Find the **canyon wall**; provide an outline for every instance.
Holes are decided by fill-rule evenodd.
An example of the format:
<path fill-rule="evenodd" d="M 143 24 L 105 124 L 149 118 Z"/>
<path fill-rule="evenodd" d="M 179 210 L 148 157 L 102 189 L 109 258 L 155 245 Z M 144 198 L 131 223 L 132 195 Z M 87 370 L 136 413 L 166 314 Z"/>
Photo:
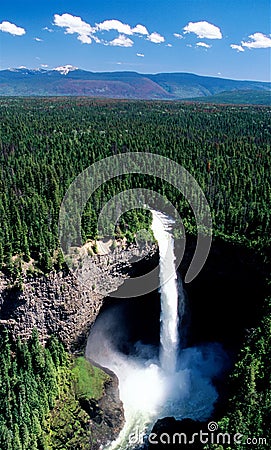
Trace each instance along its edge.
<path fill-rule="evenodd" d="M 116 248 L 112 253 L 101 255 L 95 255 L 89 258 L 89 270 L 92 288 L 90 289 L 81 283 L 70 272 L 52 272 L 46 275 L 40 275 L 36 274 L 32 276 L 23 275 L 23 282 L 21 288 L 15 287 L 3 273 L 0 277 L 0 324 L 7 326 L 15 336 L 19 336 L 24 339 L 29 337 L 34 327 L 38 329 L 41 340 L 45 342 L 52 333 L 58 335 L 70 351 L 79 350 L 84 347 L 89 330 L 96 318 L 103 303 L 103 298 L 109 293 L 114 291 L 123 284 L 124 280 L 133 274 L 133 266 L 138 261 L 150 260 L 156 252 L 156 247 L 139 248 L 133 245 L 124 249 Z"/>

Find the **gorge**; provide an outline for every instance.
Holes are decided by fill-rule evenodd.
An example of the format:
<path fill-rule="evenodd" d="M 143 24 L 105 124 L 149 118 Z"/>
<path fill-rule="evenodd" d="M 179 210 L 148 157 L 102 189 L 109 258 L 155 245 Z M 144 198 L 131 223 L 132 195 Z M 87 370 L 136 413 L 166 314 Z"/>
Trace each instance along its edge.
<path fill-rule="evenodd" d="M 158 243 L 160 259 L 159 266 L 160 288 L 152 302 L 154 312 L 145 322 L 145 334 L 141 333 L 141 339 L 137 340 L 129 328 L 140 317 L 132 312 L 129 319 L 129 306 L 121 301 L 111 304 L 100 314 L 91 330 L 86 349 L 86 357 L 100 367 L 108 369 L 117 375 L 119 382 L 120 398 L 124 405 L 125 425 L 118 438 L 106 447 L 110 450 L 118 450 L 134 449 L 148 441 L 147 435 L 156 421 L 165 417 L 174 417 L 179 420 L 188 418 L 197 421 L 205 421 L 212 417 L 215 403 L 218 399 L 218 393 L 212 382 L 214 378 L 221 379 L 230 366 L 230 358 L 220 343 L 207 342 L 192 346 L 187 346 L 184 338 L 188 320 L 188 312 L 185 307 L 185 295 L 181 279 L 177 274 L 174 264 L 174 241 L 170 231 L 171 221 L 161 213 L 152 210 L 153 219 L 152 230 Z M 157 307 L 153 301 L 159 301 L 159 295 L 161 299 L 160 318 L 161 327 L 158 326 Z M 137 299 L 132 307 L 135 313 Z M 149 302 L 151 296 L 146 296 L 145 301 Z M 152 334 L 152 329 L 155 329 L 156 339 Z M 158 328 L 161 334 L 157 340 Z"/>
<path fill-rule="evenodd" d="M 25 332 L 31 333 L 31 327 L 37 326 L 42 338 L 56 332 L 61 326 L 61 335 L 73 352 L 84 348 L 89 330 L 104 322 L 103 318 L 98 317 L 99 311 L 109 314 L 111 327 L 115 328 L 114 334 L 116 338 L 114 343 L 124 355 L 137 359 L 141 355 L 140 361 L 149 361 L 151 355 L 154 365 L 148 373 L 159 381 L 159 373 L 158 369 L 160 332 L 159 322 L 160 310 L 159 304 L 160 300 L 158 291 L 144 298 L 121 300 L 97 298 L 94 293 L 87 293 L 77 285 L 70 275 L 63 273 L 24 279 L 23 291 L 9 287 L 6 278 L 2 282 L 2 311 L 1 320 L 12 321 L 8 326 L 23 337 Z M 245 335 L 245 329 L 253 327 L 257 320 L 260 312 L 254 301 L 256 297 L 261 301 L 264 297 L 264 274 L 260 259 L 244 248 L 224 242 L 220 242 L 216 239 L 205 267 L 197 279 L 189 285 L 185 286 L 189 301 L 189 313 L 183 316 L 184 325 L 189 323 L 189 327 L 185 326 L 185 336 L 181 336 L 186 348 L 182 352 L 184 364 L 180 369 L 192 370 L 197 364 L 201 366 L 202 351 L 206 354 L 215 354 L 211 351 L 220 350 L 218 346 L 211 348 L 203 344 L 216 341 L 223 344 L 233 359 Z M 151 256 L 129 266 L 128 275 L 132 276 L 139 271 L 148 270 L 157 263 L 157 253 L 152 249 Z M 114 266 L 101 261 L 109 259 L 105 256 L 95 256 L 94 260 L 97 267 L 103 267 L 103 282 L 107 282 L 110 273 L 119 272 Z M 179 273 L 183 276 L 193 251 L 193 239 L 189 239 L 186 254 Z M 162 391 L 158 390 L 159 398 L 155 387 L 153 403 L 163 399 Z M 225 385 L 220 393 L 219 409 L 225 393 Z M 139 364 L 139 370 L 145 379 L 146 375 Z M 187 347 L 195 347 L 191 354 L 187 351 Z M 142 408 L 142 395 L 137 405 Z M 118 319 L 112 325 L 112 317 Z M 142 345 L 135 345 L 137 341 L 142 341 Z M 168 414 L 179 416 L 169 410 Z M 121 323 L 126 325 L 121 329 Z M 115 309 L 113 313 L 108 310 Z"/>

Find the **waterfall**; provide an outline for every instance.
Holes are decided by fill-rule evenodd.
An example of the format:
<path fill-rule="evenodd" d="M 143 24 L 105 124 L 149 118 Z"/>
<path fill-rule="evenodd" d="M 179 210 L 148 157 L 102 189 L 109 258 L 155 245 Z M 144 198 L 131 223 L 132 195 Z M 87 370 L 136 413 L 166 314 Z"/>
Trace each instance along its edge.
<path fill-rule="evenodd" d="M 177 276 L 175 267 L 174 240 L 170 231 L 172 222 L 164 215 L 156 211 L 152 211 L 152 229 L 154 236 L 158 243 L 160 260 L 159 265 L 160 290 L 161 302 L 161 314 L 160 321 L 161 325 L 160 340 L 160 364 L 163 371 L 170 373 L 176 372 L 177 353 L 179 340 L 178 327 L 178 287 Z"/>
<path fill-rule="evenodd" d="M 224 354 L 218 345 L 212 344 L 204 347 L 184 348 L 183 342 L 179 345 L 180 338 L 178 330 L 181 324 L 178 320 L 178 309 L 181 315 L 180 322 L 184 311 L 184 294 L 181 280 L 177 280 L 174 251 L 174 241 L 171 231 L 173 221 L 160 212 L 152 211 L 153 220 L 152 229 L 159 246 L 159 272 L 161 311 L 160 318 L 160 341 L 159 360 L 152 348 L 145 345 L 145 349 L 135 355 L 125 355 L 118 350 L 116 345 L 118 332 L 121 327 L 121 323 L 116 309 L 105 311 L 96 321 L 90 333 L 86 350 L 86 356 L 91 360 L 115 373 L 119 381 L 119 394 L 124 407 L 125 424 L 117 439 L 104 448 L 108 450 L 129 450 L 143 444 L 143 436 L 150 432 L 153 424 L 160 418 L 172 416 L 178 419 L 189 418 L 196 420 L 208 420 L 213 410 L 213 405 L 217 398 L 217 393 L 211 381 L 213 376 L 219 373 L 223 365 Z M 134 436 L 142 436 L 139 440 Z"/>

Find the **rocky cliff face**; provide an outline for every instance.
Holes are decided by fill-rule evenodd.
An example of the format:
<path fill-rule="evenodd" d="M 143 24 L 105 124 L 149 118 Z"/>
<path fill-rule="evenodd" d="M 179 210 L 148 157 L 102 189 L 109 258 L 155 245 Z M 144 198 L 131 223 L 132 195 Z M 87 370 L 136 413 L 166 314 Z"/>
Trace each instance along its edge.
<path fill-rule="evenodd" d="M 85 286 L 81 283 L 70 273 L 59 272 L 41 276 L 24 276 L 22 290 L 12 286 L 9 279 L 2 274 L 0 278 L 0 322 L 10 328 L 14 335 L 24 338 L 29 338 L 34 327 L 38 329 L 41 340 L 46 341 L 49 335 L 54 334 L 58 335 L 71 352 L 80 349 L 85 343 L 90 328 L 97 316 L 102 305 L 104 296 L 108 293 L 116 290 L 132 272 L 134 261 L 151 258 L 156 251 L 155 246 L 151 248 L 141 249 L 135 246 L 131 246 L 123 250 L 118 248 L 112 253 L 103 255 L 95 255 L 89 259 L 89 271 L 91 282 L 91 288 Z"/>
<path fill-rule="evenodd" d="M 105 295 L 119 288 L 125 279 L 136 273 L 139 260 L 147 262 L 152 260 L 157 250 L 155 246 L 142 249 L 135 246 L 123 249 L 118 247 L 111 253 L 89 257 L 85 270 L 89 273 L 87 286 L 79 282 L 73 274 L 66 272 L 52 273 L 41 276 L 36 275 L 31 277 L 24 275 L 22 288 L 15 287 L 4 274 L 0 274 L 0 324 L 10 329 L 14 335 L 26 339 L 30 336 L 34 327 L 38 330 L 40 338 L 44 343 L 51 334 L 56 334 L 71 352 L 76 352 L 84 349 L 89 331 L 97 316 L 102 305 Z M 118 395 L 118 380 L 114 374 L 110 372 L 110 380 L 106 383 L 104 394 L 98 402 L 94 399 L 89 401 L 88 405 L 79 405 L 90 415 L 90 449 L 97 450 L 117 437 L 124 423 L 123 407 Z"/>

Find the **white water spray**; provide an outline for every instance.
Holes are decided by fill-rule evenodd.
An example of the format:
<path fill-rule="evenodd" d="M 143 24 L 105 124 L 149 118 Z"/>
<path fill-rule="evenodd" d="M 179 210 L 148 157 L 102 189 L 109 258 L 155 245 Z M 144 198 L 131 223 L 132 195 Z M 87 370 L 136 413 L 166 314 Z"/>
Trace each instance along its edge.
<path fill-rule="evenodd" d="M 179 341 L 178 326 L 178 290 L 176 268 L 175 270 L 174 240 L 169 231 L 172 223 L 169 219 L 160 213 L 152 211 L 153 220 L 152 223 L 152 229 L 154 236 L 158 243 L 160 260 L 159 267 L 161 306 L 161 316 L 160 320 L 161 324 L 160 341 L 160 362 L 162 370 L 169 373 L 174 373 L 176 370 L 178 342 Z"/>
<path fill-rule="evenodd" d="M 116 349 L 117 332 L 121 326 L 115 309 L 106 311 L 97 319 L 89 337 L 86 350 L 86 356 L 101 366 L 109 369 L 117 375 L 119 382 L 119 394 L 123 404 L 125 419 L 125 425 L 118 438 L 107 447 L 108 450 L 123 450 L 132 449 L 141 442 L 136 442 L 131 440 L 135 433 L 141 436 L 150 431 L 157 419 L 169 416 L 173 416 L 178 419 L 189 418 L 196 420 L 206 420 L 210 417 L 217 394 L 215 389 L 211 382 L 211 378 L 221 370 L 223 366 L 224 355 L 219 346 L 215 344 L 199 348 L 185 348 L 178 357 L 179 348 L 178 315 L 179 303 L 185 301 L 181 283 L 178 290 L 177 276 L 175 268 L 174 241 L 170 231 L 172 223 L 168 217 L 156 211 L 152 211 L 153 218 L 152 229 L 159 246 L 160 264 L 161 327 L 160 332 L 160 354 L 158 360 L 152 349 L 145 348 L 138 356 L 126 356 Z"/>

